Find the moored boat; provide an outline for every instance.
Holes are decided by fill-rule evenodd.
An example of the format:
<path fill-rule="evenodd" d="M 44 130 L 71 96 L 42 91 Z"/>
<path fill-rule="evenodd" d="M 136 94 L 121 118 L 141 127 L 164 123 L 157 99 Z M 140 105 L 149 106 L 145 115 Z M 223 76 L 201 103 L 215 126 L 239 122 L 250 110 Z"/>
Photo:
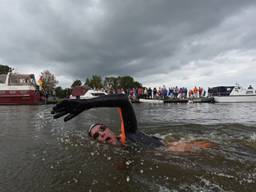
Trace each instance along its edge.
<path fill-rule="evenodd" d="M 157 103 L 155 104 L 159 103 L 163 103 L 165 102 L 161 99 L 141 99 L 143 98 L 139 99 L 139 102 L 144 103 Z"/>
<path fill-rule="evenodd" d="M 0 77 L 0 104 L 3 105 L 27 105 L 40 104 L 44 101 L 43 100 L 40 94 L 39 87 L 36 83 L 35 77 L 34 74 L 21 74 L 9 72 L 8 74 L 1 74 Z"/>
<path fill-rule="evenodd" d="M 151 99 L 147 98 L 149 99 L 140 98 L 139 101 L 139 102 L 144 103 L 151 103 L 160 104 L 165 102 L 161 99 Z"/>
<path fill-rule="evenodd" d="M 209 88 L 208 93 L 208 95 L 214 97 L 214 101 L 220 103 L 237 103 L 242 102 L 246 103 L 251 102 L 256 102 L 256 90 L 251 86 L 250 86 L 246 89 L 238 85 L 234 86 L 221 86 L 217 87 Z"/>
<path fill-rule="evenodd" d="M 69 98 L 72 99 L 78 99 L 76 98 L 83 99 L 89 99 L 93 98 L 107 95 L 107 93 L 103 91 L 97 90 L 91 90 L 93 89 L 88 90 L 86 87 L 82 86 L 78 86 L 78 87 L 73 88 L 72 92 Z"/>

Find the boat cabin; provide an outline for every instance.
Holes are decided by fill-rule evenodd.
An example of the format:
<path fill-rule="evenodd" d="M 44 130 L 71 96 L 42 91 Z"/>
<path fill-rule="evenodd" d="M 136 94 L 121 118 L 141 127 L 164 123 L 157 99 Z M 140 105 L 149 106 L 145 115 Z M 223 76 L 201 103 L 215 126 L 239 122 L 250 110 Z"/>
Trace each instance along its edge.
<path fill-rule="evenodd" d="M 21 74 L 13 73 L 9 73 L 7 74 L 0 74 L 0 84 L 4 84 L 9 86 L 13 86 L 32 85 L 36 85 L 36 83 L 35 76 L 32 74 Z"/>
<path fill-rule="evenodd" d="M 235 96 L 250 95 L 254 95 L 256 94 L 256 90 L 251 86 L 250 85 L 247 89 L 240 87 L 242 86 L 237 85 L 235 86 L 221 86 L 210 88 L 208 90 L 208 96 L 212 97 L 221 96 Z"/>
<path fill-rule="evenodd" d="M 232 91 L 233 91 L 234 87 L 235 86 L 217 86 L 219 87 L 208 88 L 208 96 L 212 97 L 215 96 L 229 96 Z"/>

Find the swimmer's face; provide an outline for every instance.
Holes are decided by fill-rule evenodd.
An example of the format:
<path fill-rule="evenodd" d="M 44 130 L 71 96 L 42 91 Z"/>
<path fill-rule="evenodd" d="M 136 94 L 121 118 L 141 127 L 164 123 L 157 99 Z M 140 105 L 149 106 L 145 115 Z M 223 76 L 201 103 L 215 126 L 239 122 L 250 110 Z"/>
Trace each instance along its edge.
<path fill-rule="evenodd" d="M 101 124 L 94 126 L 91 130 L 89 135 L 95 139 L 96 140 L 103 143 L 105 142 L 110 144 L 115 145 L 117 144 L 117 139 L 115 135 L 110 129 L 103 125 L 99 125 Z"/>

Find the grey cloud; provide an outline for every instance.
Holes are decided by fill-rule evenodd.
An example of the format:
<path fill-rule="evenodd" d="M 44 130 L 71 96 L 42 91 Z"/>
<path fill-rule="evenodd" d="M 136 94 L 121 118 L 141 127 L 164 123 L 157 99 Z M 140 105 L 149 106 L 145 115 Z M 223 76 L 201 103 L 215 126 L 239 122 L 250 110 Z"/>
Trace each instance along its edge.
<path fill-rule="evenodd" d="M 228 30 L 220 26 L 228 18 L 234 16 L 255 5 L 254 1 L 228 0 L 219 0 L 209 1 L 201 0 L 191 1 L 181 0 L 177 1 L 161 0 L 138 0 L 122 1 L 118 0 L 102 1 L 98 0 L 84 1 L 80 0 L 72 2 L 67 0 L 57 1 L 44 0 L 39 3 L 32 0 L 17 1 L 9 0 L 1 5 L 0 22 L 1 31 L 0 36 L 1 43 L 0 48 L 0 60 L 15 67 L 20 68 L 25 65 L 29 65 L 44 69 L 52 69 L 56 74 L 83 80 L 92 74 L 109 75 L 133 75 L 148 83 L 147 76 L 154 74 L 166 74 L 171 71 L 182 70 L 183 65 L 187 65 L 192 61 L 209 60 L 228 50 L 244 47 L 244 41 L 250 41 L 248 47 L 255 49 L 255 44 L 251 40 L 252 34 L 251 31 L 235 44 L 234 42 L 225 42 L 225 46 L 210 41 L 213 35 L 221 35 Z M 198 44 L 202 39 L 206 40 L 209 46 Z M 197 67 L 206 67 L 203 63 L 197 62 Z M 252 24 L 253 20 L 248 23 Z"/>

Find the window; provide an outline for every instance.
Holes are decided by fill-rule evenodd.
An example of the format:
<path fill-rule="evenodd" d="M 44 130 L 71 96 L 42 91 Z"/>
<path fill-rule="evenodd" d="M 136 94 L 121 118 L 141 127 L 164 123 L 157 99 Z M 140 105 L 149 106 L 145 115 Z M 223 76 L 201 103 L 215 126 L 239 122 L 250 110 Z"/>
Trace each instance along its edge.
<path fill-rule="evenodd" d="M 5 83 L 6 77 L 8 75 L 4 74 L 1 74 L 0 77 L 0 83 Z"/>

